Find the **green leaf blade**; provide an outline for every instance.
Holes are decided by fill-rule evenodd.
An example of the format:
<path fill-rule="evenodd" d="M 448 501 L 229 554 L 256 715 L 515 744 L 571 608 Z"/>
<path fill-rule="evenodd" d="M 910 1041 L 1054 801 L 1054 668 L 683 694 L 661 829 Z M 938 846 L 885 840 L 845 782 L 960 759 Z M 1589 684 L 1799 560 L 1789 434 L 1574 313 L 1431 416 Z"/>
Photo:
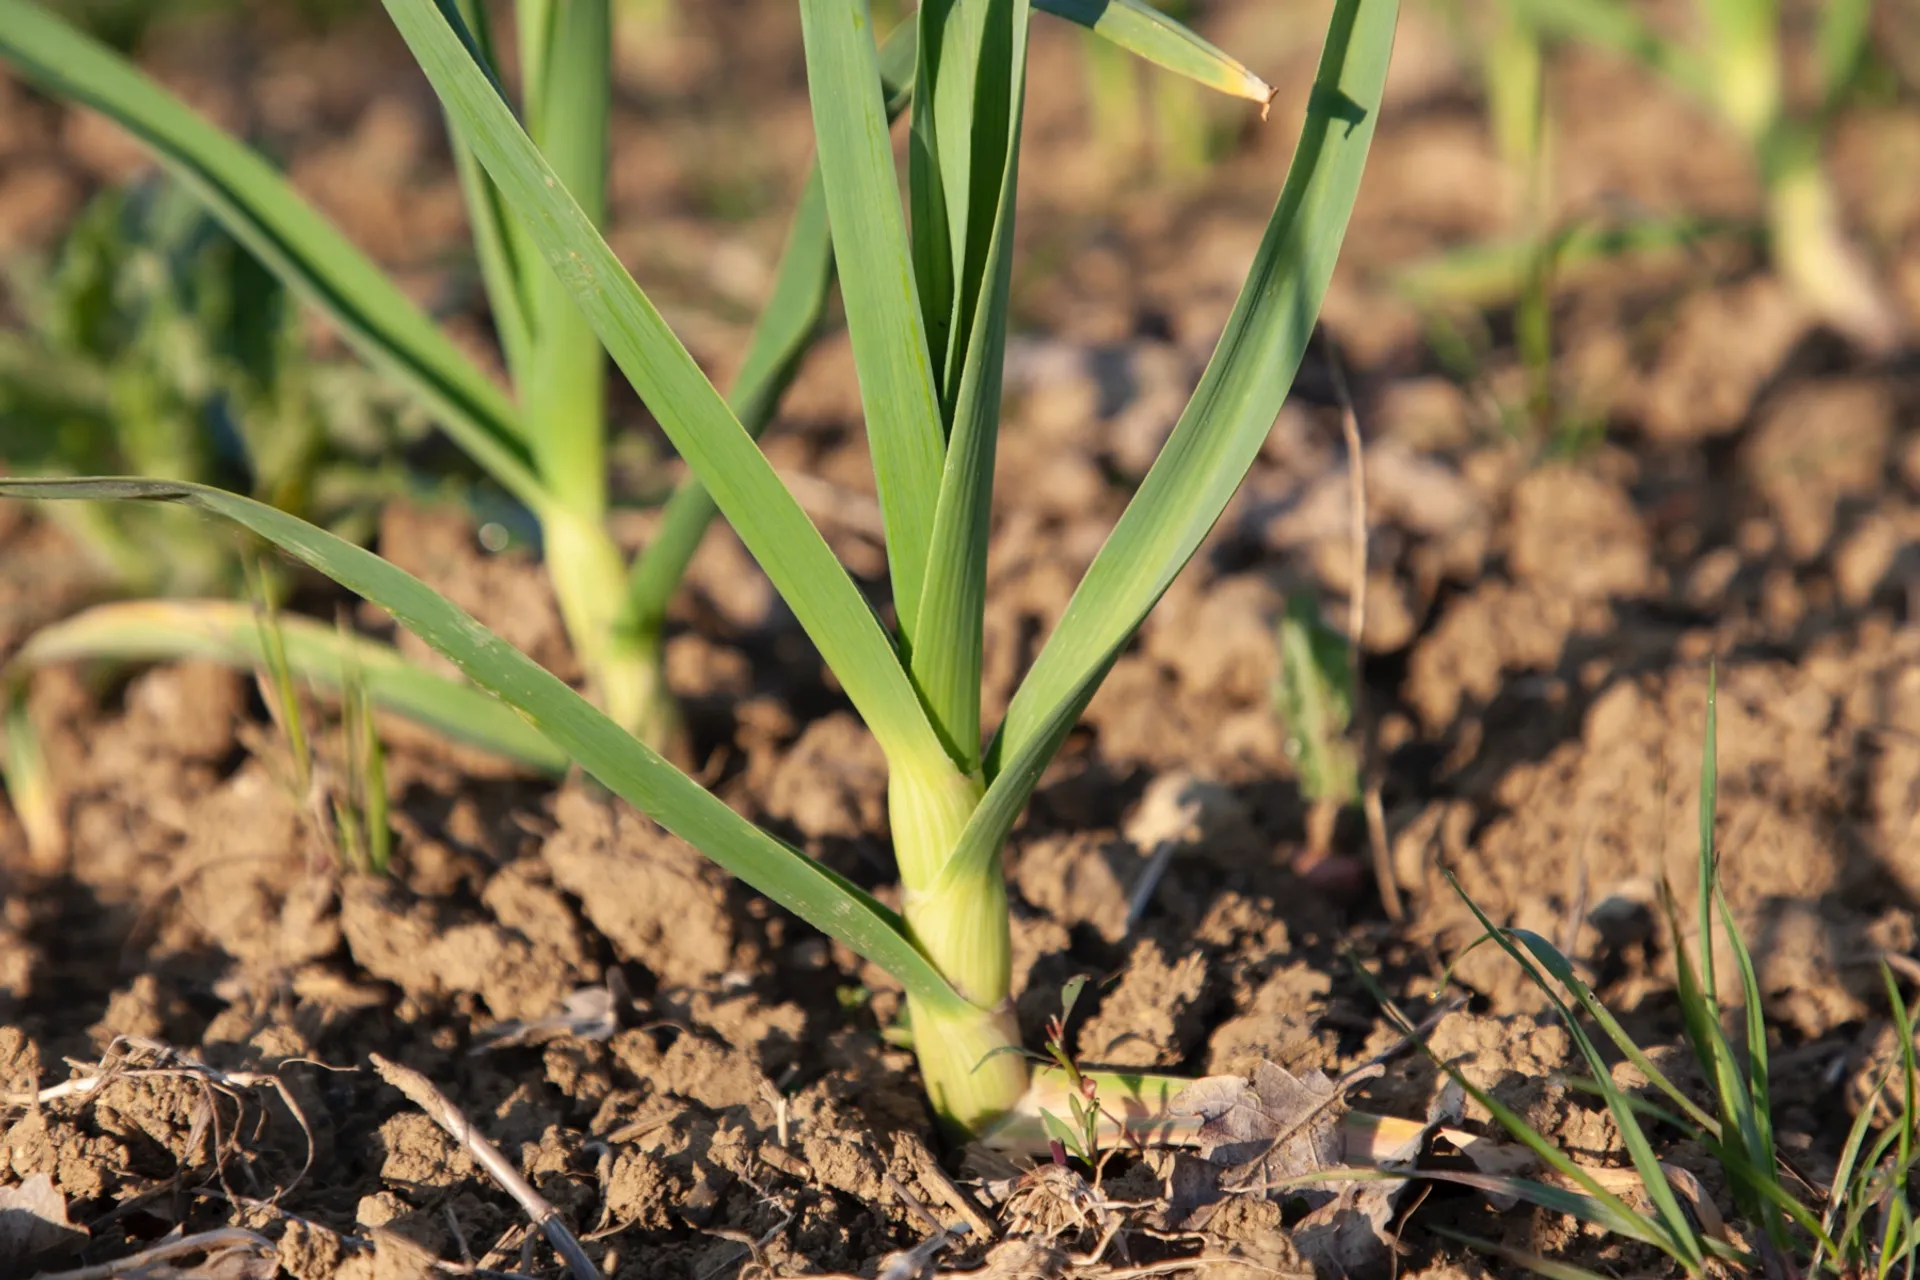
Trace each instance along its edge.
<path fill-rule="evenodd" d="M 971 301 L 974 311 L 967 324 L 953 326 L 954 342 L 964 344 L 956 379 L 957 392 L 947 456 L 936 511 L 927 578 L 911 658 L 914 677 L 936 726 L 957 762 L 969 773 L 979 767 L 981 740 L 980 702 L 988 541 L 1003 376 L 1016 195 L 1026 70 L 1028 8 L 1022 0 L 992 9 L 988 16 L 999 24 L 987 37 L 1010 42 L 1007 59 L 1014 69 L 1011 82 L 999 87 L 1001 103 L 975 103 L 972 168 L 975 176 L 994 165 L 998 178 L 985 189 L 991 202 L 967 215 L 989 232 L 980 263 L 967 265 L 962 301 Z"/>
<path fill-rule="evenodd" d="M 888 638 L 873 612 L 739 421 L 552 171 L 432 0 L 385 0 L 389 11 L 447 108 L 461 119 L 482 162 L 607 349 L 796 615 L 889 757 L 944 754 Z"/>
<path fill-rule="evenodd" d="M 393 648 L 363 637 L 349 636 L 308 618 L 282 614 L 275 620 L 283 639 L 286 663 L 293 675 L 337 695 L 357 675 L 374 704 L 417 722 L 455 741 L 482 748 L 551 775 L 565 773 L 569 758 L 501 701 L 480 690 L 410 664 Z M 181 601 L 156 600 L 111 603 L 97 606 L 37 631 L 10 661 L 7 671 L 14 677 L 51 663 L 86 660 L 141 662 L 202 658 L 245 669 L 261 667 L 267 660 L 257 616 L 249 606 L 228 601 L 203 600 Z"/>

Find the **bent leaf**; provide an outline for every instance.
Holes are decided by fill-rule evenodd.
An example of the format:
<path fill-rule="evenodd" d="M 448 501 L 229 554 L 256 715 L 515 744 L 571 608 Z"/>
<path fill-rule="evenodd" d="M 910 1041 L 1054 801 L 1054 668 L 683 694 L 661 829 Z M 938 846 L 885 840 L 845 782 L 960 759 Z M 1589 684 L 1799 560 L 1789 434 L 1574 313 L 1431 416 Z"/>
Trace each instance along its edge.
<path fill-rule="evenodd" d="M 151 500 L 186 503 L 238 523 L 382 608 L 459 667 L 472 682 L 506 701 L 590 775 L 768 897 L 890 972 L 914 998 L 942 1011 L 971 1009 L 904 934 L 898 916 L 834 872 L 760 830 L 610 720 L 567 685 L 415 578 L 372 553 L 267 505 L 208 486 L 138 479 L 93 478 L 73 480 L 0 479 L 0 497 L 44 499 Z"/>
<path fill-rule="evenodd" d="M 446 737 L 493 752 L 549 774 L 564 774 L 570 759 L 503 702 L 481 690 L 411 664 L 394 648 L 369 638 L 347 634 L 308 618 L 283 614 L 274 620 L 283 638 L 287 666 L 293 675 L 337 695 L 356 676 L 374 704 L 425 726 Z M 251 670 L 267 660 L 258 618 L 250 605 L 218 600 L 109 602 L 37 631 L 10 661 L 7 674 L 14 675 L 54 663 L 81 660 L 149 662 L 197 657 Z"/>
<path fill-rule="evenodd" d="M 1267 104 L 1275 94 L 1272 87 L 1239 62 L 1145 0 L 1033 0 L 1034 7 L 1087 28 L 1118 46 L 1146 60 L 1207 87 L 1229 95 Z"/>

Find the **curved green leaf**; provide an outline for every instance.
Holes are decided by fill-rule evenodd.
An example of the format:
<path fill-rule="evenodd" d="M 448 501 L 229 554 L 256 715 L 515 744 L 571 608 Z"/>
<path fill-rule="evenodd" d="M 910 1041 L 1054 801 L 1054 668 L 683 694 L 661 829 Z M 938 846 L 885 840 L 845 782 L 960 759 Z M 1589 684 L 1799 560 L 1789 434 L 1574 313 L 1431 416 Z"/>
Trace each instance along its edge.
<path fill-rule="evenodd" d="M 1271 429 L 1306 349 L 1351 213 L 1379 112 L 1398 10 L 1397 0 L 1339 0 L 1330 23 L 1306 119 L 1280 199 L 1213 357 L 1164 448 L 1093 563 L 1010 706 L 987 759 L 991 784 L 942 877 L 968 878 L 994 858 L 1043 770 L 1129 639 L 1216 522 Z"/>
<path fill-rule="evenodd" d="M 548 263 L 561 277 L 608 350 L 805 628 L 889 757 L 932 759 L 944 754 L 885 632 L 846 572 L 697 364 L 553 173 L 434 0 L 386 0 L 387 7 L 449 112 L 462 121 L 468 140 Z"/>
<path fill-rule="evenodd" d="M 486 692 L 413 665 L 391 646 L 298 616 L 281 614 L 275 620 L 292 674 L 336 694 L 357 677 L 375 705 L 415 721 L 448 738 L 491 751 L 548 774 L 563 774 L 570 764 L 568 757 L 501 701 Z M 266 661 L 260 621 L 250 605 L 220 600 L 149 600 L 99 605 L 37 631 L 7 664 L 10 677 L 52 663 L 85 660 L 147 662 L 199 657 L 250 670 Z"/>
<path fill-rule="evenodd" d="M 1145 0 L 1033 0 L 1034 7 L 1084 26 L 1115 44 L 1154 64 L 1220 92 L 1264 104 L 1272 101 L 1274 89 L 1236 60 Z"/>
<path fill-rule="evenodd" d="M 165 167 L 198 196 L 236 239 L 334 323 L 366 359 L 393 374 L 419 396 L 450 436 L 504 488 L 537 513 L 547 505 L 545 490 L 533 473 L 512 402 L 391 281 L 258 155 L 207 121 L 119 56 L 26 0 L 0 0 L 0 56 L 44 90 L 98 110 L 146 144 Z"/>
<path fill-rule="evenodd" d="M 500 697 L 592 776 L 756 889 L 893 974 L 914 998 L 944 1009 L 969 1008 L 906 936 L 896 915 L 833 872 L 760 830 L 610 720 L 567 685 L 413 577 L 370 552 L 276 509 L 211 487 L 137 479 L 97 478 L 81 480 L 0 480 L 0 497 L 103 500 L 132 499 L 183 502 L 234 521 L 394 615 L 398 621 L 456 664 L 472 682 Z"/>

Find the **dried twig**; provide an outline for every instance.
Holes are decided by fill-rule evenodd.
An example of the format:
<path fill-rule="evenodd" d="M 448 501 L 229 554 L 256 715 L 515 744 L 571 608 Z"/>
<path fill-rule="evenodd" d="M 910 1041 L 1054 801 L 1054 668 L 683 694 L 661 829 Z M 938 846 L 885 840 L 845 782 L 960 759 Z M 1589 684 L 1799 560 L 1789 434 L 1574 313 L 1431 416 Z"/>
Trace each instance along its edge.
<path fill-rule="evenodd" d="M 247 1248 L 269 1257 L 276 1251 L 272 1242 L 253 1232 L 237 1228 L 221 1228 L 165 1241 L 135 1254 L 112 1261 L 58 1273 L 43 1273 L 39 1280 L 108 1280 L 140 1269 L 150 1264 L 194 1253 Z"/>
<path fill-rule="evenodd" d="M 448 1134 L 458 1141 L 539 1227 L 576 1280 L 602 1280 L 599 1272 L 552 1205 L 542 1197 L 492 1143 L 478 1133 L 460 1110 L 422 1074 L 373 1053 L 371 1061 L 377 1073 L 421 1109 Z"/>
<path fill-rule="evenodd" d="M 1406 917 L 1393 870 L 1380 795 L 1379 771 L 1368 746 L 1372 736 L 1366 714 L 1362 666 L 1368 560 L 1367 498 L 1363 447 L 1355 406 L 1337 353 L 1330 337 L 1327 341 L 1327 361 L 1335 393 L 1341 407 L 1341 426 L 1348 454 L 1350 494 L 1351 559 L 1349 595 L 1349 654 L 1356 725 L 1361 733 L 1364 782 L 1364 806 L 1374 874 L 1382 906 L 1391 921 L 1398 923 Z"/>
<path fill-rule="evenodd" d="M 923 1183 L 937 1193 L 951 1209 L 960 1214 L 976 1237 L 983 1242 L 993 1240 L 996 1236 L 993 1224 L 965 1191 L 955 1184 L 924 1144 L 916 1139 L 910 1146 L 910 1154 L 915 1166 L 915 1172 Z"/>

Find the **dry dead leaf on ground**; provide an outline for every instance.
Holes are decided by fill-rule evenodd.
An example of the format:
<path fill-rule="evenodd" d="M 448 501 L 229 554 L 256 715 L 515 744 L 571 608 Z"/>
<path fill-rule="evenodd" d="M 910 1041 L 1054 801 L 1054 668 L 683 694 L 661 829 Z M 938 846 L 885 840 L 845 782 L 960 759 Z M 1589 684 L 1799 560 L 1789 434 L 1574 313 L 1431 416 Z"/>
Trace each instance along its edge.
<path fill-rule="evenodd" d="M 88 1238 L 87 1230 L 68 1221 L 66 1197 L 56 1190 L 47 1173 L 38 1173 L 16 1186 L 0 1187 L 0 1258 L 29 1261 L 73 1252 L 85 1244 Z"/>
<path fill-rule="evenodd" d="M 1444 1092 L 1424 1125 L 1414 1126 L 1391 1151 L 1375 1151 L 1371 1168 L 1356 1169 L 1354 1179 L 1311 1179 L 1317 1173 L 1336 1175 L 1348 1162 L 1343 1122 L 1346 1091 L 1375 1072 L 1355 1073 L 1334 1082 L 1318 1069 L 1300 1078 L 1270 1062 L 1261 1062 L 1248 1078 L 1210 1077 L 1197 1082 L 1174 1101 L 1175 1111 L 1200 1118 L 1200 1157 L 1176 1155 L 1167 1178 L 1167 1225 L 1184 1229 L 1203 1227 L 1219 1204 L 1237 1193 L 1306 1202 L 1310 1212 L 1290 1229 L 1294 1245 L 1324 1274 L 1341 1275 L 1378 1264 L 1393 1244 L 1386 1231 L 1409 1179 L 1380 1175 L 1380 1170 L 1410 1167 L 1437 1126 L 1457 1117 L 1457 1098 Z"/>

